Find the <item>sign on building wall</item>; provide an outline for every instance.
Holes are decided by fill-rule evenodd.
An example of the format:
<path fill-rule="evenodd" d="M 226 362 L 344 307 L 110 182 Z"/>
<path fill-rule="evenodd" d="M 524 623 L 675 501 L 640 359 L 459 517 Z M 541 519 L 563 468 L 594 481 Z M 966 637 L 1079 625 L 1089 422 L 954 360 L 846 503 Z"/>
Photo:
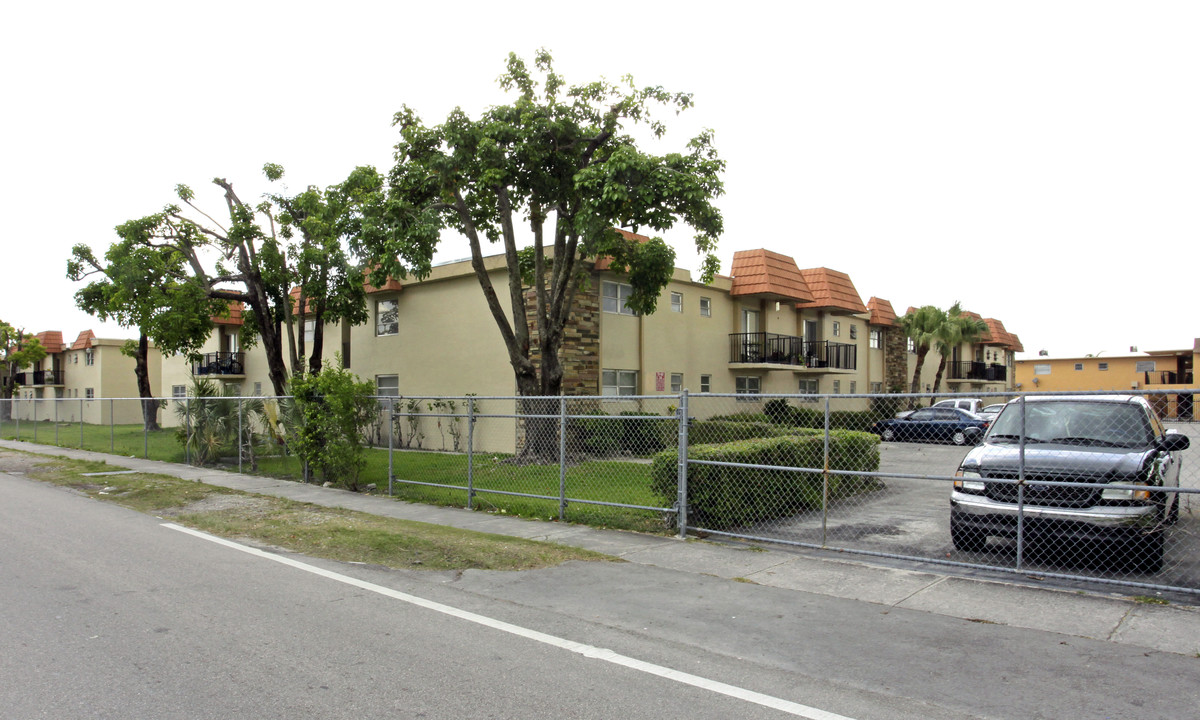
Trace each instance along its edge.
<path fill-rule="evenodd" d="M 656 372 L 655 389 L 657 391 L 663 391 L 665 388 L 665 372 Z"/>

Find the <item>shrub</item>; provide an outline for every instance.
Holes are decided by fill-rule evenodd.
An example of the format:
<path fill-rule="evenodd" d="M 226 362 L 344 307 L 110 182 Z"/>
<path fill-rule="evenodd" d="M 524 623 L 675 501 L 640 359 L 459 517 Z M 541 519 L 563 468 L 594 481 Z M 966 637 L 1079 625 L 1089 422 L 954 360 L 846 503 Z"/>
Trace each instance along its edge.
<path fill-rule="evenodd" d="M 353 490 L 358 490 L 358 478 L 366 463 L 363 432 L 375 418 L 377 404 L 373 398 L 374 388 L 371 383 L 358 380 L 357 376 L 342 368 L 340 358 L 337 362 L 325 366 L 318 374 L 293 376 L 291 384 L 299 426 L 294 434 L 292 445 L 296 453 L 311 468 L 319 472 L 322 478 Z"/>
<path fill-rule="evenodd" d="M 821 506 L 823 491 L 823 473 L 689 464 L 687 493 L 689 524 L 716 530 L 733 529 L 769 519 L 776 519 Z M 802 433 L 785 436 L 689 447 L 689 459 L 716 461 L 749 465 L 820 468 L 824 465 L 824 433 Z M 875 471 L 879 467 L 878 439 L 870 433 L 838 431 L 830 433 L 830 470 Z M 677 498 L 677 453 L 665 451 L 654 457 L 652 467 L 652 489 L 671 505 Z M 877 487 L 877 483 L 861 478 L 834 474 L 829 475 L 829 498 L 836 499 Z"/>

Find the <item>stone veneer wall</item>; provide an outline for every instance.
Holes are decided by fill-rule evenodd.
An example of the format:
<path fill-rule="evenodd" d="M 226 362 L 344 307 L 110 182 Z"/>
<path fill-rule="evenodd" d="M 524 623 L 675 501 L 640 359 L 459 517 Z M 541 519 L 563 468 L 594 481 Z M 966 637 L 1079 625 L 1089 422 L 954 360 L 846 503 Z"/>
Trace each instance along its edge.
<path fill-rule="evenodd" d="M 600 350 L 599 343 L 600 309 L 599 282 L 592 282 L 589 287 L 578 290 L 572 304 L 572 309 L 564 328 L 560 355 L 563 371 L 562 394 L 567 395 L 600 395 Z M 534 311 L 535 293 L 530 289 L 526 294 L 526 313 L 531 323 L 531 357 L 536 361 L 541 360 L 536 325 L 531 319 Z"/>
<path fill-rule="evenodd" d="M 884 392 L 907 392 L 912 378 L 908 373 L 908 360 L 907 337 L 902 329 L 897 326 L 881 328 L 883 332 L 884 364 Z"/>

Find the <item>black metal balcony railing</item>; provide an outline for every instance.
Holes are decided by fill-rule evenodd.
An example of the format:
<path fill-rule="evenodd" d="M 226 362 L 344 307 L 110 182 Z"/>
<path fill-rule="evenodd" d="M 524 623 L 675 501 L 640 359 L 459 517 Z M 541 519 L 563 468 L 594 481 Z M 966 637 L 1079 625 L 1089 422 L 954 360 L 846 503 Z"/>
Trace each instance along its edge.
<path fill-rule="evenodd" d="M 1160 371 L 1156 372 L 1146 372 L 1144 379 L 1145 385 L 1167 385 L 1182 384 L 1189 385 L 1193 384 L 1193 373 L 1190 371 L 1179 373 L 1171 371 Z"/>
<path fill-rule="evenodd" d="M 1000 364 L 970 361 L 952 362 L 947 364 L 948 380 L 972 380 L 990 382 L 1003 382 L 1007 380 L 1007 366 Z"/>
<path fill-rule="evenodd" d="M 804 341 L 801 337 L 759 332 L 755 333 L 735 333 L 730 335 L 730 363 L 775 364 L 849 370 L 856 370 L 857 346 L 849 344 L 826 341 Z"/>
<path fill-rule="evenodd" d="M 244 375 L 245 369 L 244 352 L 216 352 L 203 355 L 199 362 L 193 364 L 192 372 L 196 375 Z"/>
<path fill-rule="evenodd" d="M 64 371 L 40 370 L 18 373 L 13 376 L 17 385 L 25 386 L 48 385 L 60 385 L 64 384 Z"/>

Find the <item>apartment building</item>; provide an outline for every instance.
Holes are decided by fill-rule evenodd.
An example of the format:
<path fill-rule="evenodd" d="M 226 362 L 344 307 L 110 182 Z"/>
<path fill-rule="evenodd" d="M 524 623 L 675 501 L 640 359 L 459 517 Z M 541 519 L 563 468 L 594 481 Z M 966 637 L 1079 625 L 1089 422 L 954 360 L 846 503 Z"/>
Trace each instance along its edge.
<path fill-rule="evenodd" d="M 1157 391 L 1149 397 L 1162 417 L 1183 420 L 1194 419 L 1194 397 L 1200 390 L 1196 382 L 1194 372 L 1200 351 L 1200 338 L 1195 338 L 1190 348 L 1152 351 L 1113 356 L 1045 357 L 1016 361 L 1016 388 L 1024 391 Z"/>
<path fill-rule="evenodd" d="M 97 338 L 92 330 L 84 330 L 69 346 L 64 342 L 62 331 L 43 331 L 36 336 L 48 353 L 42 361 L 19 372 L 16 379 L 19 388 L 14 396 L 14 416 L 24 421 L 43 420 L 100 424 L 141 423 L 141 409 L 136 403 L 111 401 L 116 398 L 136 398 L 138 394 L 134 359 L 121 352 L 127 339 Z M 148 359 L 152 390 L 157 394 L 161 363 L 157 351 L 152 348 Z"/>

